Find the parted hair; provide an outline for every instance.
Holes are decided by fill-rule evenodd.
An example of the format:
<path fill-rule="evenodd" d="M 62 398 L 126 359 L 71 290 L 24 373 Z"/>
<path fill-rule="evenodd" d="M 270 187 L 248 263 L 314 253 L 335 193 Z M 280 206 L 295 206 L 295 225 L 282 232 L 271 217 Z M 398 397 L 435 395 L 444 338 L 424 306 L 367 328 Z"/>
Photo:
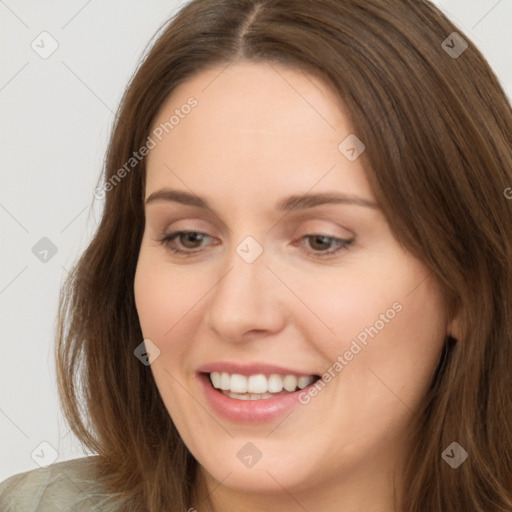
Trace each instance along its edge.
<path fill-rule="evenodd" d="M 396 238 L 405 248 L 424 263 L 445 292 L 451 315 L 459 314 L 461 330 L 457 339 L 448 336 L 428 390 L 410 423 L 414 442 L 396 499 L 396 512 L 512 512 L 512 108 L 503 89 L 483 55 L 460 29 L 428 0 L 192 0 L 162 26 L 129 83 L 118 110 L 107 151 L 102 179 L 107 182 L 146 141 L 158 110 L 178 85 L 211 66 L 225 67 L 241 60 L 284 64 L 319 77 L 339 98 L 355 132 L 367 147 L 361 157 L 372 190 Z M 124 512 L 187 511 L 193 496 L 198 464 L 184 444 L 163 403 L 150 371 L 133 354 L 143 339 L 134 300 L 134 278 L 144 226 L 145 158 L 105 195 L 103 214 L 92 240 L 75 265 L 61 291 L 56 348 L 58 386 L 63 411 L 77 438 L 98 456 L 98 476 Z M 443 451 L 455 440 L 468 452 L 468 459 L 454 470 L 442 458 Z M 449 49 L 455 46 L 454 31 L 469 44 L 459 56 Z"/>

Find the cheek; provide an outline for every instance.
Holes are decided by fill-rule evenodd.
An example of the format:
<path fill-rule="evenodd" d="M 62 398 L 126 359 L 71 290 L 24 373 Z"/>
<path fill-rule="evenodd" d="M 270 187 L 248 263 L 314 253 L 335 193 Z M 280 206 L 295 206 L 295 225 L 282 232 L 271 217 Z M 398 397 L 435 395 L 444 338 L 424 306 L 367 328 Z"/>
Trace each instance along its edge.
<path fill-rule="evenodd" d="M 212 285 L 206 272 L 200 273 L 192 271 L 190 266 L 171 264 L 158 250 L 142 246 L 134 280 L 135 303 L 143 336 L 156 344 L 160 350 L 160 356 L 151 367 L 156 371 L 158 367 L 163 366 L 169 370 L 180 367 L 180 371 L 190 369 L 187 365 L 191 364 L 191 355 L 196 347 L 191 341 L 198 338 L 196 331 L 201 325 L 201 320 L 204 315 L 205 296 Z"/>
<path fill-rule="evenodd" d="M 364 342 L 366 330 L 377 324 L 379 331 L 384 327 L 386 328 L 396 317 L 406 294 L 404 290 L 410 291 L 409 281 L 406 277 L 393 278 L 391 269 L 386 269 L 381 259 L 380 264 L 376 261 L 358 261 L 351 267 L 329 268 L 312 276 L 304 272 L 286 275 L 287 281 L 293 283 L 293 291 L 308 307 L 309 311 L 304 311 L 304 305 L 290 299 L 289 306 L 295 310 L 294 321 L 300 323 L 304 333 L 311 331 L 314 336 L 315 343 L 340 350 L 349 347 L 351 341 L 359 336 Z M 314 325 L 318 328 L 313 330 Z"/>
<path fill-rule="evenodd" d="M 339 415 L 344 414 L 343 408 L 349 403 L 348 409 L 368 413 L 368 421 L 374 422 L 373 411 L 392 411 L 394 406 L 413 409 L 426 392 L 437 364 L 447 332 L 447 317 L 442 294 L 432 277 L 424 279 L 430 272 L 413 258 L 389 257 L 366 267 L 364 272 L 347 272 L 334 279 L 328 275 L 313 287 L 310 281 L 302 280 L 303 288 L 298 290 L 309 300 L 308 305 L 334 333 L 319 325 L 318 332 L 325 334 L 313 336 L 316 350 L 321 350 L 330 365 L 331 370 L 336 376 L 334 386 L 344 399 L 339 402 Z M 308 330 L 304 319 L 303 323 L 304 333 Z M 342 359 L 341 365 L 333 366 Z"/>
<path fill-rule="evenodd" d="M 142 255 L 140 256 L 135 276 L 134 285 L 135 298 L 136 306 L 142 331 L 145 338 L 158 338 L 165 328 L 165 320 L 162 312 L 168 307 L 172 312 L 173 298 L 169 291 L 165 285 L 165 280 L 154 271 Z"/>
<path fill-rule="evenodd" d="M 446 335 L 445 318 L 441 297 L 433 291 L 417 290 L 411 294 L 391 294 L 389 298 L 383 301 L 377 310 L 373 310 L 350 326 L 351 335 L 344 339 L 336 354 L 332 354 L 331 359 L 335 360 L 341 354 L 346 362 L 341 374 L 340 385 L 349 404 L 347 409 L 360 411 L 371 425 L 377 416 L 383 419 L 388 416 L 391 422 L 396 413 L 402 411 L 407 417 L 410 412 L 415 410 L 427 391 L 437 364 Z M 387 309 L 395 298 L 395 308 Z M 362 319 L 365 323 L 359 323 Z"/>
<path fill-rule="evenodd" d="M 160 343 L 172 330 L 179 318 L 185 315 L 185 306 L 189 301 L 187 296 L 192 295 L 191 288 L 183 285 L 179 277 L 179 270 L 173 272 L 171 280 L 169 265 L 165 265 L 153 258 L 150 252 L 142 248 L 137 266 L 134 283 L 135 301 L 141 327 L 144 337 L 156 342 L 162 350 Z"/>

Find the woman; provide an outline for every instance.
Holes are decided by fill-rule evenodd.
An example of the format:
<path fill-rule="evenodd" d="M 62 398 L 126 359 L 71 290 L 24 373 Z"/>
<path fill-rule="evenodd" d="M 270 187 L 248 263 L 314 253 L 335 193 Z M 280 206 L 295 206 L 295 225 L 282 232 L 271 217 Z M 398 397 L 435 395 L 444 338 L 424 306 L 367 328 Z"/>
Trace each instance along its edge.
<path fill-rule="evenodd" d="M 0 490 L 1 510 L 23 510 L 15 504 L 38 502 L 37 510 L 54 510 L 57 505 L 75 510 L 172 511 L 192 510 L 429 511 L 512 511 L 512 393 L 509 382 L 512 363 L 512 204 L 507 193 L 512 183 L 512 111 L 499 82 L 480 53 L 430 2 L 373 0 L 261 1 L 195 0 L 185 6 L 164 30 L 138 70 L 125 94 L 110 142 L 104 182 L 94 193 L 106 202 L 97 233 L 63 290 L 56 357 L 63 408 L 77 437 L 99 455 L 8 478 Z"/>

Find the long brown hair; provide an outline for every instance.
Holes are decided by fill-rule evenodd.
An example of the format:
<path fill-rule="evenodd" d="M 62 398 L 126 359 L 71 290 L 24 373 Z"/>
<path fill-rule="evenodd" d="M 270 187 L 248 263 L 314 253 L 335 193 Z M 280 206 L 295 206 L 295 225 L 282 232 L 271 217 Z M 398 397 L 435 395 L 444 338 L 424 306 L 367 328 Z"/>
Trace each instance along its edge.
<path fill-rule="evenodd" d="M 512 512 L 512 202 L 504 192 L 512 185 L 512 109 L 493 71 L 470 39 L 427 0 L 195 0 L 183 7 L 163 30 L 130 82 L 119 108 L 105 162 L 105 184 L 146 142 L 157 110 L 176 86 L 207 67 L 224 66 L 241 59 L 283 63 L 320 77 L 335 91 L 350 117 L 354 131 L 367 147 L 362 160 L 375 195 L 398 241 L 427 265 L 448 296 L 451 312 L 460 314 L 461 332 L 458 341 L 448 337 L 428 393 L 412 420 L 411 431 L 416 441 L 403 476 L 403 489 L 396 511 Z M 120 182 L 106 189 L 102 219 L 93 239 L 72 272 L 62 292 L 56 353 L 59 389 L 63 410 L 75 434 L 85 446 L 99 455 L 100 478 L 126 511 L 184 511 L 189 507 L 197 465 L 178 434 L 158 392 L 149 367 L 142 364 L 132 353 L 143 340 L 134 301 L 133 282 L 144 225 L 145 160 L 141 160 Z M 468 459 L 455 470 L 442 459 L 441 454 L 455 440 L 468 452 Z M 453 55 L 455 30 L 470 45 L 461 55 Z"/>

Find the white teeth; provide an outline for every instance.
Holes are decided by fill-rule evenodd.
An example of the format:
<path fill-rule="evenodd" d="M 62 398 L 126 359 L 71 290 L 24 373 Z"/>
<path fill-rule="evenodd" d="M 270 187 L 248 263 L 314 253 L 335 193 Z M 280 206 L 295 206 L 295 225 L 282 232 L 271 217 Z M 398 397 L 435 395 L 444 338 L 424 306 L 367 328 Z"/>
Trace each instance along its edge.
<path fill-rule="evenodd" d="M 266 393 L 268 390 L 267 378 L 263 375 L 253 375 L 249 377 L 248 382 L 248 391 L 252 393 L 258 393 L 256 394 Z"/>
<path fill-rule="evenodd" d="M 272 374 L 268 377 L 262 374 L 256 374 L 248 377 L 240 374 L 231 374 L 224 372 L 211 372 L 210 377 L 213 387 L 224 391 L 226 395 L 236 399 L 247 400 L 256 400 L 270 398 L 276 393 L 293 392 L 298 388 L 303 389 L 311 384 L 315 379 L 313 375 L 296 377 L 295 375 L 286 375 Z"/>
<path fill-rule="evenodd" d="M 251 395 L 247 393 L 234 393 L 230 391 L 229 390 L 226 394 L 230 397 L 242 400 L 249 400 L 251 399 Z"/>
<path fill-rule="evenodd" d="M 220 383 L 219 388 L 223 390 L 229 390 L 230 388 L 230 384 L 231 378 L 230 374 L 224 372 L 220 374 Z M 219 373 L 217 372 L 212 372 L 215 373 Z"/>
<path fill-rule="evenodd" d="M 232 374 L 230 382 L 230 391 L 237 393 L 246 393 L 248 390 L 248 380 L 245 376 L 238 374 Z"/>
<path fill-rule="evenodd" d="M 283 380 L 281 376 L 276 374 L 271 374 L 268 380 L 268 391 L 272 393 L 277 393 L 282 391 L 283 387 Z"/>
<path fill-rule="evenodd" d="M 292 375 L 286 375 L 284 379 L 284 383 L 283 385 L 286 390 L 290 392 L 292 392 L 296 390 L 297 386 L 297 377 Z"/>
<path fill-rule="evenodd" d="M 218 389 L 222 389 L 221 382 L 221 374 L 218 372 L 212 372 L 210 375 L 211 380 L 214 387 L 214 388 Z"/>
<path fill-rule="evenodd" d="M 300 389 L 303 389 L 308 386 L 314 381 L 314 377 L 312 376 L 302 376 L 298 378 L 298 384 L 297 384 Z"/>
<path fill-rule="evenodd" d="M 273 396 L 272 394 L 268 393 L 259 394 L 251 393 L 236 393 L 229 391 L 225 393 L 223 394 L 225 394 L 231 398 L 242 400 L 256 400 L 272 398 Z"/>

